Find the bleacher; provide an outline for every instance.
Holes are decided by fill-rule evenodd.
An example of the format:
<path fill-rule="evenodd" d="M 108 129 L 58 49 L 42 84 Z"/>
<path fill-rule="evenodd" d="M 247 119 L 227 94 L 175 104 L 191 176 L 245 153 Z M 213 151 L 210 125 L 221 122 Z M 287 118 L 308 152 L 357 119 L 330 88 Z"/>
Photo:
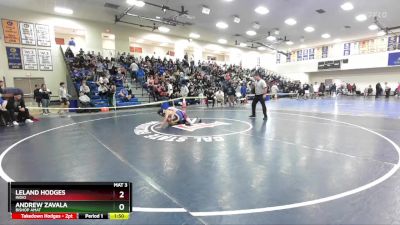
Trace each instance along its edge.
<path fill-rule="evenodd" d="M 85 81 L 89 87 L 91 91 L 90 95 L 91 101 L 94 107 L 98 108 L 109 107 L 113 107 L 108 103 L 108 99 L 102 99 L 99 95 L 98 89 L 98 85 L 93 81 Z M 65 58 L 65 62 L 67 65 L 69 75 L 73 83 L 76 93 L 79 93 L 82 77 L 89 73 L 89 71 L 82 69 L 77 72 L 71 70 L 68 64 L 74 60 L 71 58 Z M 128 102 L 122 100 L 118 94 L 123 88 L 123 81 L 117 79 L 115 82 L 116 87 L 117 87 L 114 101 L 116 107 L 132 106 L 141 104 L 138 98 L 134 97 Z M 64 54 L 64 51 L 61 47 L 61 49 Z M 124 65 L 126 67 L 128 66 Z"/>

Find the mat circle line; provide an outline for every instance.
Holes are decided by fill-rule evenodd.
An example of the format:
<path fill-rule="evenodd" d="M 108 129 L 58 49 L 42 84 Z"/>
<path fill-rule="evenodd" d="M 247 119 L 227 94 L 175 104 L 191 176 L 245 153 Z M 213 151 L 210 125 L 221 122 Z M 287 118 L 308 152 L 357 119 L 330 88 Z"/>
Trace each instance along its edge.
<path fill-rule="evenodd" d="M 304 117 L 328 121 L 342 124 L 358 128 L 373 134 L 389 142 L 395 149 L 398 155 L 398 160 L 391 170 L 382 176 L 375 180 L 362 186 L 337 194 L 326 197 L 313 200 L 283 205 L 269 207 L 246 209 L 222 211 L 191 212 L 180 208 L 145 208 L 135 207 L 132 209 L 146 209 L 146 212 L 161 213 L 169 213 L 186 212 L 195 217 L 206 217 L 221 216 L 240 215 L 276 211 L 296 208 L 318 204 L 335 200 L 359 193 L 378 185 L 390 178 L 400 169 L 400 147 L 393 141 L 387 137 L 377 132 L 362 126 L 347 122 L 314 116 L 310 116 L 302 114 L 287 113 L 279 112 L 272 112 L 279 114 Z M 15 182 L 12 178 L 7 175 L 2 167 L 2 162 L 6 154 L 18 145 L 25 141 L 45 133 L 64 128 L 80 124 L 103 120 L 110 119 L 114 119 L 120 117 L 125 117 L 144 114 L 149 114 L 148 113 L 140 113 L 125 115 L 101 118 L 73 123 L 49 129 L 32 135 L 20 140 L 7 148 L 7 149 L 0 154 L 0 177 L 7 182 Z M 246 110 L 219 110 L 222 111 L 248 111 Z M 210 110 L 190 110 L 193 111 L 199 111 L 206 112 Z"/>

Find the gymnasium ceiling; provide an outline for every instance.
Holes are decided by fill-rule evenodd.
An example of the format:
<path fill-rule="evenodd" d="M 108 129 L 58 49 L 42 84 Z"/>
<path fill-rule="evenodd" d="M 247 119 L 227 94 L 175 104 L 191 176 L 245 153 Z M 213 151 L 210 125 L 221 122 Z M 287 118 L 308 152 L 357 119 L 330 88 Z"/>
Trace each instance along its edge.
<path fill-rule="evenodd" d="M 190 16 L 180 16 L 176 18 L 180 21 L 194 23 L 190 26 L 169 26 L 170 34 L 186 38 L 192 32 L 199 34 L 201 40 L 218 43 L 217 39 L 226 39 L 229 45 L 235 45 L 235 41 L 249 43 L 253 40 L 270 45 L 281 50 L 295 49 L 302 45 L 310 46 L 333 43 L 336 39 L 349 40 L 376 36 L 378 30 L 372 31 L 367 28 L 374 22 L 373 16 L 378 16 L 381 23 L 386 27 L 400 26 L 400 17 L 398 0 L 230 0 L 145 0 L 145 2 L 168 6 L 172 9 L 180 10 L 183 5 Z M 73 9 L 74 13 L 68 17 L 72 17 L 104 22 L 113 23 L 116 15 L 120 14 L 130 5 L 124 0 L 1 0 L 0 5 L 4 5 L 43 13 L 54 14 L 54 6 L 61 6 Z M 179 13 L 168 11 L 164 12 L 159 8 L 146 4 L 143 8 L 135 7 L 129 12 L 142 16 L 153 18 L 159 17 L 164 18 L 174 17 Z M 277 44 L 269 43 L 266 38 L 268 31 L 273 31 L 278 28 L 282 39 L 285 35 L 288 40 L 295 42 L 291 47 L 284 42 Z M 126 16 L 122 20 L 152 26 L 152 22 Z M 269 9 L 269 13 L 265 15 L 256 14 L 255 8 L 262 5 Z M 354 9 L 350 11 L 341 10 L 341 5 L 348 1 L 354 5 Z M 228 24 L 229 28 L 222 30 L 216 27 L 216 22 L 223 21 Z M 293 18 L 298 22 L 293 27 L 285 24 L 286 18 Z M 364 14 L 368 17 L 366 21 L 360 22 L 354 18 L 360 14 Z M 118 5 L 118 10 L 104 7 L 106 2 Z M 212 12 L 208 15 L 202 14 L 202 6 L 207 6 Z M 305 26 L 313 26 L 316 31 L 309 33 L 304 31 Z M 257 36 L 249 37 L 245 32 L 249 30 L 257 31 Z M 233 22 L 233 15 L 239 16 L 241 20 L 239 24 Z M 325 33 L 329 33 L 332 38 L 324 39 L 320 36 Z M 251 26 L 257 21 L 261 27 L 257 30 Z M 316 13 L 319 8 L 327 12 L 322 14 Z M 344 28 L 348 25 L 352 28 Z"/>

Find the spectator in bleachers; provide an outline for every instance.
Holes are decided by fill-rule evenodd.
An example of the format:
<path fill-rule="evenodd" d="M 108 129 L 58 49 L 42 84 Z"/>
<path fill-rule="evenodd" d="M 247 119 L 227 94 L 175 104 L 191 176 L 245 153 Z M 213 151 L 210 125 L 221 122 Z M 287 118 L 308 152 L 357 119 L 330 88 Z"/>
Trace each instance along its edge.
<path fill-rule="evenodd" d="M 184 96 L 184 98 L 188 96 L 189 92 L 189 90 L 187 86 L 188 85 L 182 85 L 180 93 L 183 98 Z"/>
<path fill-rule="evenodd" d="M 217 103 L 225 104 L 225 95 L 221 88 L 215 93 L 215 95 Z"/>
<path fill-rule="evenodd" d="M 104 82 L 100 82 L 99 85 L 98 90 L 98 94 L 101 98 L 102 99 L 106 99 L 108 95 L 108 88 L 106 84 Z"/>
<path fill-rule="evenodd" d="M 130 66 L 129 69 L 130 67 L 131 77 L 132 81 L 135 81 L 137 78 L 137 73 L 139 69 L 139 67 L 135 61 L 133 61 Z"/>
<path fill-rule="evenodd" d="M 166 85 L 167 83 L 167 88 L 168 96 L 171 97 L 173 93 L 173 86 L 169 80 L 167 80 Z"/>
<path fill-rule="evenodd" d="M 117 89 L 116 84 L 113 82 L 111 82 L 108 88 L 108 102 L 109 106 L 113 107 L 114 106 L 114 102 L 115 96 Z"/>
<path fill-rule="evenodd" d="M 212 103 L 212 107 L 214 107 L 215 106 L 216 98 L 214 91 L 212 88 L 209 88 L 209 89 L 205 91 L 206 100 L 205 101 L 208 108 L 209 106 L 209 101 L 213 102 Z"/>
<path fill-rule="evenodd" d="M 74 54 L 70 48 L 69 46 L 66 50 L 65 55 L 66 58 L 74 58 Z"/>
<path fill-rule="evenodd" d="M 30 111 L 26 108 L 24 99 L 23 99 L 21 94 L 15 94 L 14 97 L 10 98 L 7 103 L 6 107 L 8 111 L 14 126 L 18 126 L 21 123 L 25 123 L 25 122 L 29 123 L 33 123 L 32 117 L 30 116 L 29 112 Z"/>
<path fill-rule="evenodd" d="M 124 87 L 125 88 L 122 88 L 118 94 L 118 97 L 122 99 L 122 101 L 127 102 L 129 102 L 131 100 L 132 96 L 133 95 L 129 94 L 128 90 Z"/>
<path fill-rule="evenodd" d="M 84 80 L 83 79 L 82 84 L 79 89 L 79 92 L 83 92 L 85 95 L 89 96 L 91 95 L 91 91 L 89 86 L 87 84 L 86 80 Z"/>
<path fill-rule="evenodd" d="M 81 105 L 84 108 L 91 107 L 95 106 L 91 103 L 91 100 L 89 96 L 82 92 L 80 92 L 79 101 Z"/>
<path fill-rule="evenodd" d="M 50 99 L 50 95 L 53 93 L 47 87 L 45 84 L 42 84 L 40 90 L 39 88 L 39 92 L 41 97 L 42 106 L 43 110 L 43 115 L 48 115 L 50 113 L 49 109 Z"/>

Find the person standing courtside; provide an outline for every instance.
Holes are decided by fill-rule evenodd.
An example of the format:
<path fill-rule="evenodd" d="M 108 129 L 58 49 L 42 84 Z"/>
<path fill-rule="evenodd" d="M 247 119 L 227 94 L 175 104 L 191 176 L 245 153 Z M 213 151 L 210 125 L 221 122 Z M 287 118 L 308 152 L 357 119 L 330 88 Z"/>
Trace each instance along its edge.
<path fill-rule="evenodd" d="M 267 87 L 266 83 L 262 78 L 261 80 L 260 74 L 257 73 L 255 76 L 255 81 L 256 79 L 255 86 L 255 96 L 252 103 L 252 116 L 251 114 L 250 118 L 255 118 L 256 116 L 256 106 L 258 102 L 261 102 L 262 107 L 264 116 L 264 120 L 266 120 L 268 119 L 267 115 L 267 111 L 265 103 L 265 97 L 267 93 Z"/>

